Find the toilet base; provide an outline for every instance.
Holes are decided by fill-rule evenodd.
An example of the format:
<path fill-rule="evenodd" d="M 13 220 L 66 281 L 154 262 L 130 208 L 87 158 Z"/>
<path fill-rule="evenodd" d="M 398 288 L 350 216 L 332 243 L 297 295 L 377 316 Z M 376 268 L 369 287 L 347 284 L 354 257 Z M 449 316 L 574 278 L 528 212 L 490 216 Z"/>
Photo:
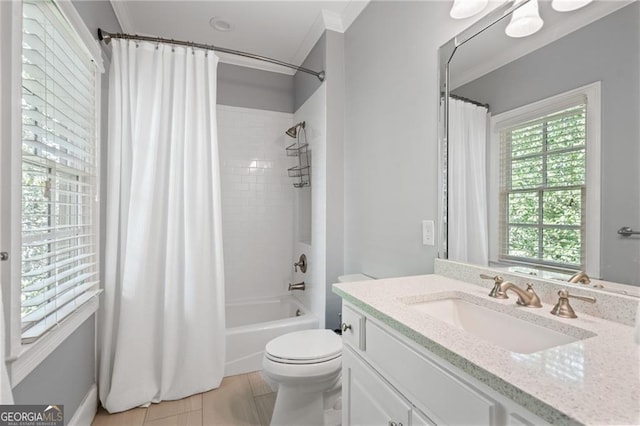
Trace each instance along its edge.
<path fill-rule="evenodd" d="M 305 393 L 301 393 L 295 389 L 280 385 L 271 422 L 271 426 L 297 426 L 301 425 L 318 426 L 324 426 L 324 412 L 323 414 L 324 399 L 322 394 L 317 392 Z"/>
<path fill-rule="evenodd" d="M 340 404 L 335 404 L 340 397 L 340 390 L 339 386 L 334 386 L 329 392 L 304 392 L 297 386 L 286 386 L 281 384 L 278 391 L 270 426 L 336 426 L 341 424 L 341 408 Z"/>

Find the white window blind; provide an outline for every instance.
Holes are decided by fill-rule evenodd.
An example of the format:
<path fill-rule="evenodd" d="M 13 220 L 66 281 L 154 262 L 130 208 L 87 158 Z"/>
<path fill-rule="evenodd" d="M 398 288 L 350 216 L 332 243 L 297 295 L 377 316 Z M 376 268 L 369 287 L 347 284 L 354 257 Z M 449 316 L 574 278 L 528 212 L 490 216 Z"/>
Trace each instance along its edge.
<path fill-rule="evenodd" d="M 95 202 L 97 193 L 96 98 L 96 70 L 77 36 L 51 0 L 24 0 L 23 5 L 22 85 L 22 261 L 21 296 L 22 338 L 25 344 L 33 341 L 59 322 L 96 293 L 98 287 L 97 230 L 97 207 Z"/>
<path fill-rule="evenodd" d="M 577 103 L 544 113 L 533 119 L 529 118 L 501 129 L 500 242 L 500 257 L 504 259 L 578 269 L 585 265 L 586 202 L 586 160 L 587 104 L 584 96 Z"/>

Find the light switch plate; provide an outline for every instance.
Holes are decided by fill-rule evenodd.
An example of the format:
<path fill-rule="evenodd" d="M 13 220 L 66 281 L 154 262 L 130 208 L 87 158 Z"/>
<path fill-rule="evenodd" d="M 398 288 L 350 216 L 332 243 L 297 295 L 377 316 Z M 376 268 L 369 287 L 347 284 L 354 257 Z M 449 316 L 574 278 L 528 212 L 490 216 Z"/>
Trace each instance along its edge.
<path fill-rule="evenodd" d="M 422 235 L 423 245 L 435 246 L 435 241 L 434 222 L 433 220 L 422 220 Z"/>

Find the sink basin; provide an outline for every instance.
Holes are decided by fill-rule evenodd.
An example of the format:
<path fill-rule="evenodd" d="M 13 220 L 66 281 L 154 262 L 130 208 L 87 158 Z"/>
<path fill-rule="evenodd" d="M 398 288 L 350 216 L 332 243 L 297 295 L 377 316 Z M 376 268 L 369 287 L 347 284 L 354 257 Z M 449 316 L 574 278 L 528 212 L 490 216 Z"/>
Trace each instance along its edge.
<path fill-rule="evenodd" d="M 528 354 L 577 341 L 583 339 L 562 333 L 504 313 L 457 298 L 447 298 L 408 304 L 411 308 L 465 331 L 485 340 L 489 341 L 510 351 L 523 354 Z"/>

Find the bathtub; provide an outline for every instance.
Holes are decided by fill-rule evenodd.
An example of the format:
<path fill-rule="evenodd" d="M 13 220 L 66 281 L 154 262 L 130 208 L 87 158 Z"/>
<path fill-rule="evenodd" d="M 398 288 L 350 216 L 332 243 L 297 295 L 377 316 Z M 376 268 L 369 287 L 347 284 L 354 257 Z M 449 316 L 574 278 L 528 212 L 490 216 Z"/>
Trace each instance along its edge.
<path fill-rule="evenodd" d="M 225 376 L 237 375 L 262 369 L 262 359 L 266 343 L 272 339 L 286 333 L 301 330 L 318 328 L 319 320 L 292 296 L 282 296 L 284 297 L 228 303 L 225 310 L 226 322 L 226 353 Z"/>

